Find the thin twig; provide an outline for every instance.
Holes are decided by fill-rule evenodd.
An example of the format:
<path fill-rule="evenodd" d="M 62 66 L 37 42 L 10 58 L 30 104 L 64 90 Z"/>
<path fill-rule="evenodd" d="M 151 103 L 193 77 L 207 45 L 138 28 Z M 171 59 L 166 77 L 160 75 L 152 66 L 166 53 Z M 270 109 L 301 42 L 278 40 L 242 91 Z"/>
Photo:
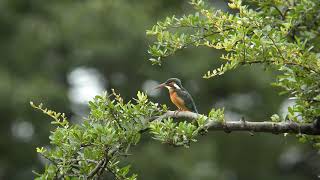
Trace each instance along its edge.
<path fill-rule="evenodd" d="M 285 16 L 279 8 L 275 5 L 273 7 L 278 11 L 280 15 L 282 20 L 285 20 Z"/>
<path fill-rule="evenodd" d="M 278 63 L 278 61 L 272 60 L 263 60 L 265 61 L 260 60 L 257 60 L 253 61 L 243 61 L 239 63 L 242 65 L 249 64 L 247 65 L 254 64 L 260 64 L 264 63 L 268 64 L 273 63 Z M 294 62 L 286 61 L 283 63 L 286 65 L 293 66 L 297 66 L 302 68 L 308 71 L 317 73 L 318 72 L 310 68 Z"/>
<path fill-rule="evenodd" d="M 287 61 L 286 60 L 281 51 L 275 42 L 276 41 L 272 38 L 271 38 L 270 34 L 267 34 L 268 37 L 272 42 L 278 52 L 283 60 L 283 61 Z"/>

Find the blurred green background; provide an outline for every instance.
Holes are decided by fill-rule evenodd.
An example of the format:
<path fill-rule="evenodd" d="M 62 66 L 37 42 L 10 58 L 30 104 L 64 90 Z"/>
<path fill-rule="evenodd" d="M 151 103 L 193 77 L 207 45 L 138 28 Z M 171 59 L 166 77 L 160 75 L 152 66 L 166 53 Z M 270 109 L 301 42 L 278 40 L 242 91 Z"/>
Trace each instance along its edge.
<path fill-rule="evenodd" d="M 153 101 L 167 104 L 173 109 L 166 91 L 155 91 L 151 88 L 170 77 L 179 77 L 193 96 L 200 112 L 205 114 L 213 107 L 225 107 L 227 120 L 238 120 L 244 116 L 246 120 L 259 121 L 268 120 L 273 113 L 286 114 L 285 108 L 293 103 L 284 96 L 278 96 L 278 90 L 269 85 L 274 79 L 274 71 L 265 71 L 263 67 L 253 67 L 242 68 L 218 78 L 207 80 L 201 78 L 206 71 L 219 65 L 219 57 L 222 52 L 204 48 L 188 49 L 168 58 L 162 67 L 152 66 L 148 59 L 147 50 L 150 39 L 146 38 L 145 31 L 158 21 L 173 14 L 180 15 L 191 12 L 188 2 L 184 0 L 32 0 L 0 0 L 0 48 L 1 52 L 0 69 L 0 113 L 1 117 L 0 146 L 0 179 L 30 179 L 34 177 L 32 169 L 41 173 L 46 162 L 35 151 L 36 146 L 49 146 L 49 134 L 52 129 L 49 118 L 31 108 L 29 104 L 31 100 L 37 103 L 43 102 L 47 107 L 67 114 L 73 122 L 79 123 L 88 111 L 86 103 L 95 95 L 113 88 L 128 100 L 135 95 L 138 90 L 146 91 Z M 315 179 L 319 170 L 319 159 L 309 145 L 300 145 L 294 137 L 286 137 L 282 135 L 238 133 L 211 132 L 206 136 L 202 137 L 188 149 L 170 147 L 153 140 L 146 134 L 141 144 L 133 149 L 133 155 L 126 160 L 133 165 L 133 172 L 138 173 L 140 179 L 166 179 L 171 180 L 180 179 L 253 180 L 257 179 L 264 180 L 292 180 Z M 226 1 L 216 0 L 211 3 L 219 9 L 227 10 Z"/>

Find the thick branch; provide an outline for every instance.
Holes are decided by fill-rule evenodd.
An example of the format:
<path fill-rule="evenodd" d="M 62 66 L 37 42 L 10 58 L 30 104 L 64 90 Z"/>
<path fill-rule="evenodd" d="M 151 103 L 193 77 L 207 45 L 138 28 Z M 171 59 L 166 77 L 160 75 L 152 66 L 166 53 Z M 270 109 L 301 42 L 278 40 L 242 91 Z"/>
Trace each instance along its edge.
<path fill-rule="evenodd" d="M 205 129 L 217 131 L 226 131 L 224 132 L 240 131 L 261 132 L 277 134 L 284 133 L 300 134 L 315 135 L 320 135 L 320 129 L 316 127 L 313 123 L 307 123 L 285 122 L 271 122 L 269 121 L 259 122 L 237 121 L 226 121 L 222 123 L 218 122 L 214 119 L 211 119 L 205 116 L 191 112 L 179 112 L 169 111 L 164 114 L 156 119 L 154 120 L 161 120 L 168 117 L 177 118 L 184 118 L 194 120 L 198 119 L 202 116 L 207 119 L 207 123 L 205 125 Z"/>

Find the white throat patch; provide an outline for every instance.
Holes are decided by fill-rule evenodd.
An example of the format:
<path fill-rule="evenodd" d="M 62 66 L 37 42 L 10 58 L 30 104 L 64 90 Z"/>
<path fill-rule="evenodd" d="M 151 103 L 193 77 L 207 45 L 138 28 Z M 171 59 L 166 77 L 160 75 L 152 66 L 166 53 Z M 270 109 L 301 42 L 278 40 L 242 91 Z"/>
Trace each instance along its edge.
<path fill-rule="evenodd" d="M 170 90 L 171 89 L 173 88 L 170 86 L 165 86 L 166 88 Z"/>

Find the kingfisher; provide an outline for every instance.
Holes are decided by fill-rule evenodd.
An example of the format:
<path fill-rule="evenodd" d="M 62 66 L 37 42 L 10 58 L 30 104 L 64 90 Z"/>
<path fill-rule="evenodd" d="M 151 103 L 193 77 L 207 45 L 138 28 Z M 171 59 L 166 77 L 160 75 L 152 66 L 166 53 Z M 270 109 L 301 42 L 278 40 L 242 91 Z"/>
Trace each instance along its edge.
<path fill-rule="evenodd" d="M 178 109 L 178 111 L 190 111 L 196 113 L 198 113 L 197 109 L 195 105 L 194 101 L 192 97 L 187 90 L 183 87 L 180 79 L 176 78 L 169 78 L 168 80 L 161 84 L 156 87 L 158 89 L 164 87 L 166 87 L 169 91 L 170 98 L 172 102 Z"/>

